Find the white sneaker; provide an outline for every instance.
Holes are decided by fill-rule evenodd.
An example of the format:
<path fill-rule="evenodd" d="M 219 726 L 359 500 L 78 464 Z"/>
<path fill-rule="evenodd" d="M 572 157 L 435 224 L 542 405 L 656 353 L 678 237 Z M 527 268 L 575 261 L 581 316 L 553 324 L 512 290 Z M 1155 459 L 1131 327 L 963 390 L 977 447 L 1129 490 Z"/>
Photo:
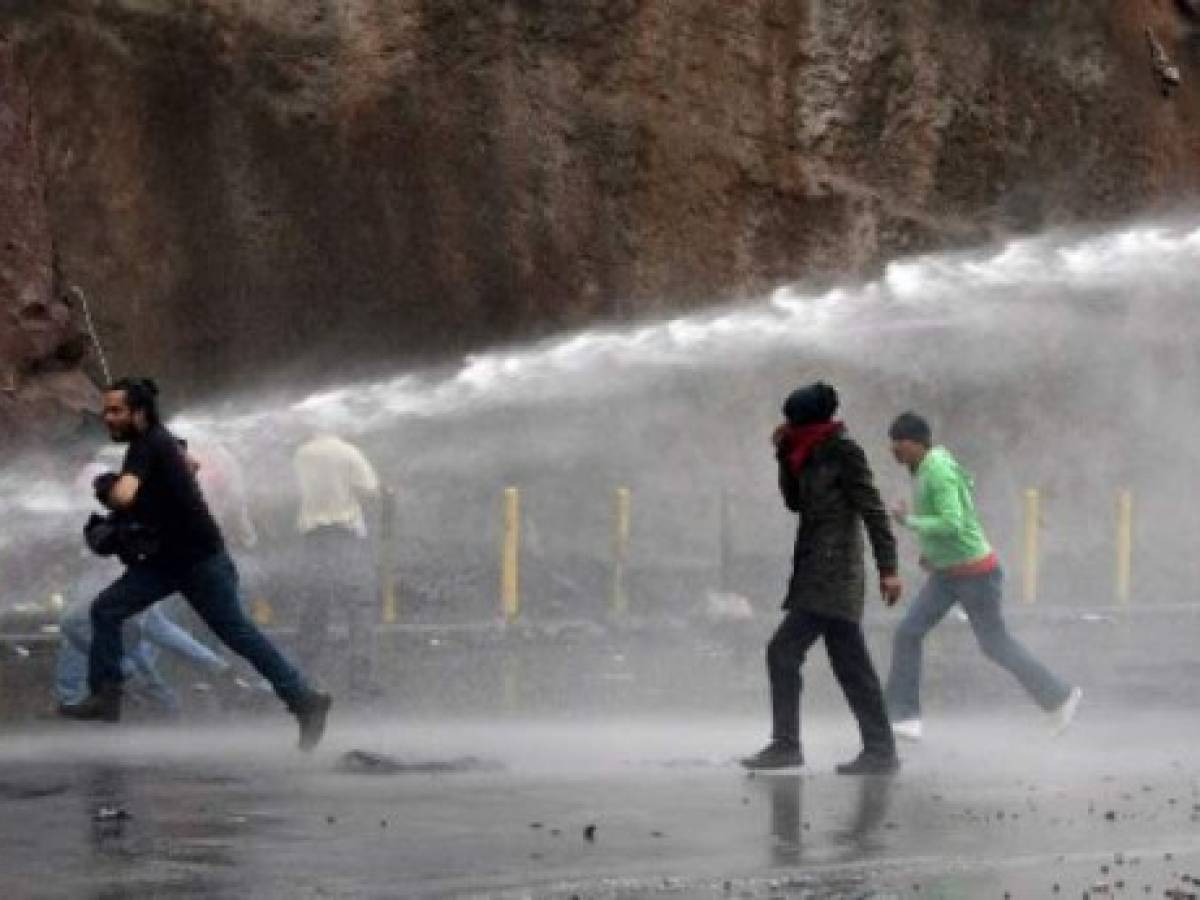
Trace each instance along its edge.
<path fill-rule="evenodd" d="M 892 730 L 895 737 L 912 742 L 919 742 L 922 738 L 922 724 L 921 720 L 916 718 L 898 721 L 892 724 Z"/>
<path fill-rule="evenodd" d="M 1062 734 L 1071 724 L 1076 714 L 1083 695 L 1082 690 L 1078 687 L 1073 687 L 1070 692 L 1068 698 L 1056 709 L 1050 712 L 1052 734 L 1056 736 Z"/>

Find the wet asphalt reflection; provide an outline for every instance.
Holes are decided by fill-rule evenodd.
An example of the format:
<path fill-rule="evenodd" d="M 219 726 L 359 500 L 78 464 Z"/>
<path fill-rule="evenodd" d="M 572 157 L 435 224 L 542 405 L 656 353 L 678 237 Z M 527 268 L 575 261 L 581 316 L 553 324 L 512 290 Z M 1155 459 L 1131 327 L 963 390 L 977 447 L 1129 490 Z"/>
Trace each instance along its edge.
<path fill-rule="evenodd" d="M 746 775 L 732 761 L 761 741 L 760 723 L 748 720 L 343 722 L 311 759 L 292 752 L 289 733 L 269 722 L 215 730 L 53 728 L 0 741 L 0 840 L 6 897 L 315 897 L 464 896 L 631 897 L 678 896 L 752 898 L 1192 896 L 1200 886 L 1200 726 L 1145 712 L 1097 716 L 1056 742 L 1018 710 L 987 719 L 957 719 L 931 724 L 926 744 L 905 748 L 905 767 L 895 777 L 839 778 L 831 767 L 854 749 L 851 723 L 833 717 L 809 723 L 806 770 Z"/>

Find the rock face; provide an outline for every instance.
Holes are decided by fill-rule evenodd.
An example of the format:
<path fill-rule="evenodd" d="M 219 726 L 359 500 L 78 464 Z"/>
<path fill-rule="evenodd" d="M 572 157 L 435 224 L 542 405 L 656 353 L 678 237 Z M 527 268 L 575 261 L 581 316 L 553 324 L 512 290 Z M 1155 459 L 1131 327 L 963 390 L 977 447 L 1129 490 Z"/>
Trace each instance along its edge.
<path fill-rule="evenodd" d="M 1109 220 L 1181 202 L 1200 182 L 1196 43 L 1185 4 L 1148 0 L 993 3 L 986 0 L 693 0 L 58 0 L 8 0 L 0 14 L 19 66 L 4 68 L 0 91 L 5 136 L 0 191 L 17 199 L 17 222 L 0 221 L 0 240 L 18 231 L 22 276 L 0 282 L 1 308 L 61 327 L 63 312 L 51 304 L 50 248 L 58 252 L 63 282 L 85 287 L 116 369 L 157 373 L 179 397 L 288 380 L 389 370 L 470 348 L 600 320 L 661 313 L 752 292 L 783 281 L 867 273 L 890 257 L 1060 224 Z M 1143 34 L 1149 25 L 1182 73 L 1182 86 L 1167 100 L 1159 94 Z M 0 356 L 7 372 L 27 365 L 10 326 Z M 29 118 L 36 124 L 39 155 L 30 152 Z"/>
<path fill-rule="evenodd" d="M 46 439 L 64 436 L 78 424 L 79 411 L 94 404 L 96 391 L 78 369 L 86 348 L 69 304 L 57 293 L 53 268 L 53 243 L 45 201 L 45 191 L 28 91 L 18 74 L 10 45 L 0 40 L 0 447 L 10 451 L 21 442 L 17 436 Z"/>

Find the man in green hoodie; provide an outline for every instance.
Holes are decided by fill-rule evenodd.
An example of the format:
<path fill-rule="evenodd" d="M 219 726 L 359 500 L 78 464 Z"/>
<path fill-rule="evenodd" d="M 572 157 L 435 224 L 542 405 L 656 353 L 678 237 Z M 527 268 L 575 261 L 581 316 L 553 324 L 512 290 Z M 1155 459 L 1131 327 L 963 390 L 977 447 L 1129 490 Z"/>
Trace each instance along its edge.
<path fill-rule="evenodd" d="M 975 510 L 972 478 L 943 446 L 933 446 L 930 424 L 914 412 L 905 412 L 889 428 L 893 456 L 915 476 L 914 508 L 911 514 L 902 502 L 891 510 L 896 522 L 916 535 L 928 579 L 896 630 L 886 694 L 894 735 L 909 740 L 921 740 L 922 731 L 919 696 L 922 640 L 956 603 L 962 607 L 985 656 L 1011 673 L 1041 708 L 1049 714 L 1056 734 L 1071 724 L 1083 692 L 1062 682 L 1008 633 L 1001 611 L 1003 574 L 995 554 L 986 537 Z"/>

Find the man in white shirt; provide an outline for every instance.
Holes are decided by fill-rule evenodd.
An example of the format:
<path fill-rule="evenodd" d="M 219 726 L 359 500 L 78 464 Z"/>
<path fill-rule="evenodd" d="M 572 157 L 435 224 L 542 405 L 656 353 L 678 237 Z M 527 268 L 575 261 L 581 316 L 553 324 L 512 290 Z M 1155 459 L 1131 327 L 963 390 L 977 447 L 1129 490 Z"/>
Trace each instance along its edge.
<path fill-rule="evenodd" d="M 379 692 L 372 679 L 373 657 L 373 626 L 376 619 L 374 564 L 362 501 L 379 497 L 380 483 L 371 464 L 356 446 L 334 435 L 322 433 L 307 441 L 294 453 L 293 465 L 300 492 L 298 528 L 303 537 L 305 582 L 298 625 L 298 655 L 307 671 L 321 672 L 319 662 L 326 645 L 331 607 L 340 606 L 345 612 L 349 628 L 350 688 L 351 699 L 367 700 Z"/>

